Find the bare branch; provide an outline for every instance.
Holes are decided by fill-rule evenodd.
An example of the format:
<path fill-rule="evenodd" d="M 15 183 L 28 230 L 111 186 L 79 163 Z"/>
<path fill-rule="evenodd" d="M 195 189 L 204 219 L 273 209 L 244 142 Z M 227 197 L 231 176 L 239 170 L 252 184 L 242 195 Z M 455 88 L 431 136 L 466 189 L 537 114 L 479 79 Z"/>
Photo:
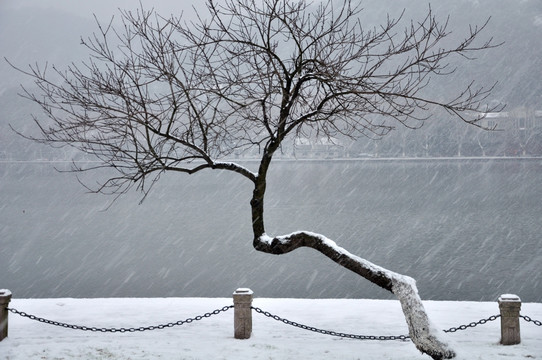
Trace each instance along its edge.
<path fill-rule="evenodd" d="M 119 28 L 112 18 L 103 25 L 96 19 L 98 32 L 80 42 L 91 52 L 88 61 L 60 70 L 55 67 L 35 65 L 20 71 L 34 79 L 40 93 L 36 95 L 23 88 L 23 96 L 40 105 L 48 120 L 35 120 L 42 136 L 33 140 L 56 145 L 69 145 L 99 159 L 103 166 L 117 169 L 121 177 L 105 184 L 107 189 L 135 181 L 143 191 L 147 176 L 171 170 L 192 174 L 206 168 L 219 168 L 225 158 L 236 152 L 258 147 L 269 160 L 288 136 L 317 134 L 329 138 L 339 135 L 354 138 L 365 135 L 383 137 L 399 124 L 416 129 L 439 108 L 468 123 L 478 126 L 485 113 L 500 109 L 487 106 L 492 89 L 474 88 L 474 81 L 450 99 L 435 98 L 430 88 L 433 78 L 451 75 L 450 59 L 455 56 L 470 60 L 479 52 L 496 46 L 491 39 L 479 42 L 479 38 L 487 23 L 470 28 L 467 37 L 450 46 L 448 20 L 438 21 L 431 8 L 420 21 L 412 21 L 401 29 L 404 14 L 377 27 L 365 28 L 360 20 L 361 6 L 345 0 L 338 4 L 330 0 L 313 4 L 305 1 L 267 0 L 256 2 L 249 0 L 221 2 L 207 1 L 208 16 L 198 15 L 196 20 L 186 23 L 182 17 L 161 17 L 152 10 L 121 11 Z M 225 168 L 239 173 L 253 181 L 257 180 L 255 174 L 236 164 Z M 267 160 L 262 162 L 258 173 L 264 173 Z"/>
<path fill-rule="evenodd" d="M 313 247 L 339 263 L 391 291 L 408 293 L 408 299 L 415 299 L 415 287 L 375 270 L 313 234 L 304 232 L 284 237 L 266 238 L 263 217 L 267 173 L 274 154 L 286 139 L 303 134 L 332 138 L 339 135 L 355 138 L 362 136 L 383 137 L 399 125 L 417 128 L 435 112 L 442 110 L 469 124 L 482 127 L 480 120 L 489 112 L 499 111 L 501 107 L 488 105 L 493 88 L 475 87 L 475 81 L 467 83 L 461 91 L 447 96 L 434 94 L 434 80 L 454 74 L 453 60 L 472 61 L 478 53 L 500 45 L 480 38 L 489 21 L 469 28 L 468 36 L 459 40 L 450 38 L 447 19 L 439 21 L 430 7 L 421 20 L 406 22 L 403 14 L 377 27 L 366 27 L 360 19 L 361 5 L 350 0 L 317 2 L 280 0 L 227 0 L 219 3 L 207 0 L 207 16 L 198 14 L 194 21 L 187 22 L 181 16 L 161 17 L 152 10 L 120 11 L 120 25 L 112 19 L 104 25 L 97 21 L 98 32 L 80 42 L 90 53 L 88 61 L 61 70 L 54 67 L 34 65 L 25 70 L 12 66 L 33 79 L 38 89 L 37 95 L 23 87 L 22 95 L 40 106 L 47 119 L 34 118 L 41 135 L 27 138 L 55 146 L 72 146 L 97 159 L 98 163 L 84 168 L 74 163 L 73 171 L 86 171 L 104 168 L 113 168 L 117 174 L 90 190 L 120 195 L 135 186 L 145 194 L 165 171 L 193 174 L 208 169 L 222 169 L 240 174 L 255 184 L 251 203 L 254 245 L 260 252 L 283 253 L 304 245 Z M 435 358 L 449 358 L 454 354 L 429 333 L 418 338 L 416 346 Z M 262 151 L 257 172 L 226 160 L 234 154 L 254 147 Z M 410 306 L 405 296 L 403 306 Z"/>

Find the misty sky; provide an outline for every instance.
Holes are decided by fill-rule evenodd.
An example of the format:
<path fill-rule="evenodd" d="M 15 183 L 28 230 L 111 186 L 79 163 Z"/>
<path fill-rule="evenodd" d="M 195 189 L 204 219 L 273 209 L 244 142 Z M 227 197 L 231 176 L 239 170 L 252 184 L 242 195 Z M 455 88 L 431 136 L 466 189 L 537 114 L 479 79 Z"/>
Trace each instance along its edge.
<path fill-rule="evenodd" d="M 68 13 L 90 18 L 95 14 L 99 17 L 108 17 L 117 13 L 119 8 L 124 9 L 139 8 L 139 0 L 102 0 L 84 1 L 62 0 L 2 0 L 0 3 L 0 15 L 3 9 L 10 8 L 27 8 L 25 7 L 62 9 Z M 192 2 L 188 1 L 170 0 L 140 0 L 145 8 L 154 8 L 160 13 L 172 13 L 179 12 L 183 10 L 190 9 Z M 194 3 L 203 3 L 203 1 L 194 1 Z"/>

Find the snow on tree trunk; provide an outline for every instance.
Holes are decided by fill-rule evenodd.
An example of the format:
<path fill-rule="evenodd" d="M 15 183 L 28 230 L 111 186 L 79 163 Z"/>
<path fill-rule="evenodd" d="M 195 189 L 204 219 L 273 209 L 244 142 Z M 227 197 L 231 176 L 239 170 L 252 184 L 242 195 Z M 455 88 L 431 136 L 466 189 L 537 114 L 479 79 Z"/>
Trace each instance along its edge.
<path fill-rule="evenodd" d="M 450 349 L 448 344 L 441 338 L 442 332 L 435 328 L 429 319 L 417 291 L 415 280 L 409 277 L 393 273 L 393 275 L 397 277 L 394 281 L 392 292 L 396 295 L 400 302 L 404 313 L 409 330 L 409 334 L 417 349 L 435 359 L 449 359 L 455 357 L 454 351 Z"/>
<path fill-rule="evenodd" d="M 310 247 L 320 252 L 347 269 L 355 272 L 370 281 L 395 294 L 398 298 L 401 304 L 409 330 L 409 334 L 417 349 L 435 359 L 450 359 L 455 357 L 455 353 L 441 337 L 443 334 L 434 327 L 430 322 L 418 293 L 415 280 L 409 277 L 388 270 L 350 253 L 323 235 L 302 231 L 283 236 L 271 237 L 265 234 L 254 238 L 254 247 L 260 251 L 273 254 L 282 254 L 290 252 L 300 247 Z"/>

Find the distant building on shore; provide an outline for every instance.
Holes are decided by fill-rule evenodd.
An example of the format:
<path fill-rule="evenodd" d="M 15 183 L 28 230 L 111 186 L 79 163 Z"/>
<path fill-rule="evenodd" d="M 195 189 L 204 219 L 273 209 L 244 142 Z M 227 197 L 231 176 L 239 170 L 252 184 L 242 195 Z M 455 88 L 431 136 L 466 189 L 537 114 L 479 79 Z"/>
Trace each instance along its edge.
<path fill-rule="evenodd" d="M 320 137 L 316 138 L 298 137 L 294 140 L 293 153 L 294 158 L 309 158 L 321 159 L 340 158 L 345 157 L 345 147 L 340 140 L 332 137 Z"/>

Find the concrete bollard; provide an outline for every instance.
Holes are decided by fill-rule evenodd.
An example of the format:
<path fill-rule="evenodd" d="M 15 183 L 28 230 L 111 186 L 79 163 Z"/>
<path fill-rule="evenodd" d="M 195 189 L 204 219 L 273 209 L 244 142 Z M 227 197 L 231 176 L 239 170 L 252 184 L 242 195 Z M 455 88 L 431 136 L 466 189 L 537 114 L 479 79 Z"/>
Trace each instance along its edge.
<path fill-rule="evenodd" d="M 239 288 L 233 293 L 234 311 L 234 337 L 237 339 L 249 339 L 251 335 L 252 329 L 252 311 L 251 306 L 252 304 L 253 294 L 252 290 L 245 288 Z"/>
<path fill-rule="evenodd" d="M 498 300 L 501 317 L 501 339 L 500 343 L 503 345 L 513 345 L 521 343 L 519 316 L 521 305 L 521 300 L 517 295 L 509 294 L 505 294 L 500 296 Z"/>
<path fill-rule="evenodd" d="M 8 290 L 4 289 L 0 289 L 0 341 L 1 341 L 8 336 L 8 312 L 7 308 L 13 294 Z"/>

